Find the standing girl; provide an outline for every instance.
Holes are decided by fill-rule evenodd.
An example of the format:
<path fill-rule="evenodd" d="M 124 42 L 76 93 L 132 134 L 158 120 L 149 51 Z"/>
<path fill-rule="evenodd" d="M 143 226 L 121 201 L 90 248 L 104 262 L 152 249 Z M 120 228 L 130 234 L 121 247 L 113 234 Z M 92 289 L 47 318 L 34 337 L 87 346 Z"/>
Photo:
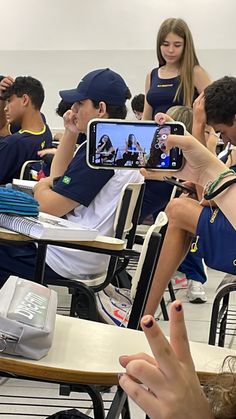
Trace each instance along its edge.
<path fill-rule="evenodd" d="M 157 112 L 166 112 L 171 106 L 178 105 L 192 106 L 194 100 L 210 83 L 210 79 L 206 72 L 200 65 L 196 54 L 192 36 L 187 24 L 181 19 L 173 18 L 169 18 L 162 23 L 157 36 L 157 55 L 159 67 L 152 70 L 146 77 L 145 94 L 145 101 L 143 117 L 144 120 L 152 120 Z"/>

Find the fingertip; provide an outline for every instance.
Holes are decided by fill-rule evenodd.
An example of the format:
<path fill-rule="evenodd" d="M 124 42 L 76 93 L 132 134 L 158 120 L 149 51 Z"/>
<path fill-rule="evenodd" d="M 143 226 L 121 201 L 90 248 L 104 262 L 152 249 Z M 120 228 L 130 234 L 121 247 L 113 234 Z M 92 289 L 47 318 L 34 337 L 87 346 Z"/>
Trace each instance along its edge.
<path fill-rule="evenodd" d="M 180 300 L 176 300 L 171 304 L 170 315 L 170 316 L 173 322 L 177 321 L 178 322 L 183 322 L 184 320 L 184 314 L 183 305 L 181 301 Z"/>
<path fill-rule="evenodd" d="M 172 306 L 177 313 L 183 312 L 183 306 L 181 301 L 177 299 L 178 300 L 175 300 L 172 304 Z"/>
<path fill-rule="evenodd" d="M 119 357 L 119 363 L 122 365 L 120 366 L 126 367 L 126 366 L 128 362 L 129 358 L 127 355 L 123 355 Z"/>
<path fill-rule="evenodd" d="M 175 306 L 175 310 L 178 312 L 182 311 L 182 304 L 177 305 Z"/>
<path fill-rule="evenodd" d="M 142 319 L 141 321 L 141 325 L 142 327 L 150 329 L 155 324 L 155 320 L 154 320 L 153 316 L 149 315 L 145 315 Z"/>

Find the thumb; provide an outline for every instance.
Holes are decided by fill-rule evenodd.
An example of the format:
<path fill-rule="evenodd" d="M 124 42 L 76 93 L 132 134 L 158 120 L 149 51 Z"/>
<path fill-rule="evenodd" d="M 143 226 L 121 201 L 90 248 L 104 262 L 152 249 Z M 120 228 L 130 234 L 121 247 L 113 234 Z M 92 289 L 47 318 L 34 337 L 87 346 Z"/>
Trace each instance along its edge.
<path fill-rule="evenodd" d="M 192 136 L 177 135 L 173 135 L 169 134 L 166 143 L 166 147 L 169 152 L 172 147 L 178 147 L 184 151 L 188 149 L 190 143 L 193 138 Z"/>

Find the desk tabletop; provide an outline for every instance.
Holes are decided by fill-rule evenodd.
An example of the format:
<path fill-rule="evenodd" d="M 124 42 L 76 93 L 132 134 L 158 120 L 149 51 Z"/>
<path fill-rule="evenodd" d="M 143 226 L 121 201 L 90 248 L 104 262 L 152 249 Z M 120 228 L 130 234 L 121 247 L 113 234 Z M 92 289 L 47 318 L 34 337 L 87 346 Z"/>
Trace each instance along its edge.
<path fill-rule="evenodd" d="M 107 250 L 122 251 L 125 247 L 125 242 L 122 240 L 110 237 L 98 235 L 95 240 L 89 241 L 63 241 L 63 243 L 68 243 L 80 245 L 86 247 L 92 247 Z M 25 242 L 30 241 L 40 242 L 40 240 L 31 238 L 31 237 L 9 230 L 0 227 L 0 240 Z M 47 243 L 50 244 L 50 240 L 47 240 Z M 55 243 L 54 239 L 51 243 Z"/>
<path fill-rule="evenodd" d="M 2 355 L 0 357 L 0 371 L 13 373 L 19 376 L 25 376 L 33 378 L 43 379 L 47 381 L 55 381 L 86 384 L 118 384 L 117 374 L 123 371 L 119 363 L 118 359 L 120 355 L 141 352 L 151 353 L 150 349 L 143 332 L 118 327 L 89 321 L 80 319 L 57 315 L 55 332 L 53 344 L 47 355 L 39 361 L 33 361 L 17 357 L 13 357 Z M 216 374 L 219 371 L 223 361 L 226 356 L 235 354 L 235 351 L 229 349 L 216 347 L 200 343 L 190 342 L 191 350 L 200 381 L 204 383 L 212 374 Z"/>

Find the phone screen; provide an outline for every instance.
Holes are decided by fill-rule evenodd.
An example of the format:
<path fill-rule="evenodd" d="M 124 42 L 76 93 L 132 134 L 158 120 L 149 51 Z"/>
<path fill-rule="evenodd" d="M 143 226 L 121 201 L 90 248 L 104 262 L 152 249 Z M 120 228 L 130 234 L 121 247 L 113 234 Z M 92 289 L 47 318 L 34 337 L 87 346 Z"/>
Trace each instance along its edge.
<path fill-rule="evenodd" d="M 184 128 L 183 124 L 177 123 L 170 123 L 163 125 L 147 122 L 133 122 L 106 120 L 101 119 L 90 122 L 88 134 L 88 164 L 94 167 L 110 168 L 112 167 L 121 168 L 144 168 L 168 170 L 178 170 L 182 167 L 183 161 L 182 151 L 176 147 L 167 152 L 166 147 L 166 141 L 170 133 L 184 135 Z"/>

